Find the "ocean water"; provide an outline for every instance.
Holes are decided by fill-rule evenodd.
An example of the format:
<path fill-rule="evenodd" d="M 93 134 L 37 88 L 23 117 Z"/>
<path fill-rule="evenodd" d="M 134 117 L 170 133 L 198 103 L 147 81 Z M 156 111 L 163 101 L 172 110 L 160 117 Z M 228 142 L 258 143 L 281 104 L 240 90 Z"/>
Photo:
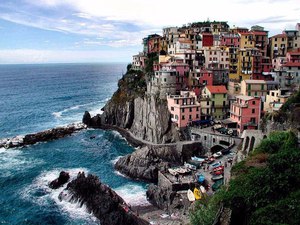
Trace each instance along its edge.
<path fill-rule="evenodd" d="M 80 207 L 78 203 L 59 202 L 58 196 L 65 186 L 57 190 L 49 190 L 48 183 L 56 178 L 61 170 L 68 171 L 73 179 L 81 171 L 98 175 L 101 181 L 109 185 L 131 205 L 147 204 L 145 194 L 146 184 L 141 182 L 133 181 L 114 171 L 113 164 L 120 156 L 130 153 L 134 150 L 117 132 L 90 129 L 73 134 L 68 137 L 19 149 L 0 149 L 0 224 L 97 224 L 98 222 L 95 217 L 87 212 L 84 206 Z M 7 137 L 34 132 L 74 122 L 80 121 L 85 110 L 89 110 L 94 114 L 98 113 L 116 89 L 118 80 L 126 68 L 126 64 L 50 64 L 48 65 L 0 65 L 0 138 Z M 97 138 L 90 139 L 91 135 Z"/>

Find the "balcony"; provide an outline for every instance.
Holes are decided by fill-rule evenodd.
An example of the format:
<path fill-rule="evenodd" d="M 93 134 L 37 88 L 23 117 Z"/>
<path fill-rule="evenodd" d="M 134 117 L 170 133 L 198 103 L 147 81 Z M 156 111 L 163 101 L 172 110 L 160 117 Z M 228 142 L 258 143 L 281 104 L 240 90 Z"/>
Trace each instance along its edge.
<path fill-rule="evenodd" d="M 246 103 L 242 104 L 235 102 L 232 104 L 234 105 L 241 108 L 248 108 L 248 104 Z"/>
<path fill-rule="evenodd" d="M 285 75 L 285 79 L 288 80 L 293 80 L 294 79 L 294 75 Z"/>

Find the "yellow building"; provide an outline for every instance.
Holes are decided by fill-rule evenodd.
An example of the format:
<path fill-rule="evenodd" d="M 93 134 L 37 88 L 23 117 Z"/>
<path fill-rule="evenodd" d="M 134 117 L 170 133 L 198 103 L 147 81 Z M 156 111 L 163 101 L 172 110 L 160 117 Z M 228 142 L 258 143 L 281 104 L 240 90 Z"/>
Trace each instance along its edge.
<path fill-rule="evenodd" d="M 268 93 L 266 97 L 266 101 L 264 104 L 264 110 L 267 112 L 271 112 L 278 111 L 282 105 L 286 102 L 291 95 L 291 93 L 287 90 L 281 89 L 277 89 L 279 90 L 275 90 L 269 91 L 269 95 Z"/>
<path fill-rule="evenodd" d="M 252 33 L 248 32 L 244 33 L 240 33 L 240 48 L 242 49 L 249 48 L 253 48 L 255 46 L 255 42 L 254 35 Z"/>
<path fill-rule="evenodd" d="M 223 119 L 227 118 L 227 113 L 229 109 L 227 98 L 227 91 L 226 87 L 221 85 L 219 86 L 215 86 L 207 85 L 202 91 L 200 101 L 202 114 L 207 117 L 204 119 Z"/>
<path fill-rule="evenodd" d="M 230 47 L 228 48 L 229 54 L 229 79 L 232 80 L 239 80 L 238 69 L 238 47 Z"/>
<path fill-rule="evenodd" d="M 240 81 L 243 80 L 250 79 L 250 78 L 252 74 L 252 67 L 253 57 L 251 51 L 253 50 L 249 48 L 246 49 L 240 49 L 238 53 L 238 65 L 237 70 L 238 78 Z"/>
<path fill-rule="evenodd" d="M 271 59 L 282 56 L 282 57 L 286 55 L 288 44 L 288 38 L 286 34 L 280 34 L 270 37 Z"/>

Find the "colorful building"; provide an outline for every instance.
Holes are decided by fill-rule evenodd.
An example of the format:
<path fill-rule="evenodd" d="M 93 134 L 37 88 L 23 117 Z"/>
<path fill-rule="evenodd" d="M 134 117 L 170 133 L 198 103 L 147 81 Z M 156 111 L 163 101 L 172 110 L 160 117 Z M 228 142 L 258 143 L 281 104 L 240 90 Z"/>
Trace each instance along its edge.
<path fill-rule="evenodd" d="M 236 122 L 237 124 L 237 131 L 240 136 L 244 130 L 249 129 L 258 129 L 259 127 L 260 118 L 261 112 L 261 99 L 258 97 L 254 97 L 242 95 L 238 95 L 233 103 L 230 108 L 230 118 L 231 122 Z"/>
<path fill-rule="evenodd" d="M 273 59 L 280 56 L 285 56 L 287 51 L 288 42 L 288 38 L 286 34 L 279 34 L 274 36 L 273 35 L 270 39 L 269 37 L 270 49 L 271 59 Z"/>
<path fill-rule="evenodd" d="M 196 121 L 200 120 L 201 112 L 200 108 L 200 104 L 197 100 L 196 94 L 194 92 L 188 91 L 182 91 L 181 90 L 180 95 L 169 95 L 167 96 L 168 108 L 171 114 L 171 118 L 172 122 L 176 123 L 179 128 L 183 128 L 189 125 L 190 124 L 194 121 Z"/>
<path fill-rule="evenodd" d="M 205 120 L 206 119 L 223 119 L 227 118 L 228 106 L 227 95 L 227 91 L 226 87 L 221 85 L 219 86 L 213 86 L 207 85 L 202 91 L 200 99 L 202 114 L 206 116 Z"/>
<path fill-rule="evenodd" d="M 281 107 L 288 99 L 291 95 L 291 92 L 287 89 L 280 89 L 276 90 L 272 90 L 267 94 L 265 103 L 264 104 L 264 111 L 271 113 L 271 112 L 278 111 Z"/>
<path fill-rule="evenodd" d="M 210 33 L 203 33 L 201 34 L 202 38 L 202 43 L 203 47 L 212 47 L 214 42 L 214 39 L 212 34 Z"/>
<path fill-rule="evenodd" d="M 265 97 L 267 94 L 269 90 L 274 90 L 278 88 L 278 82 L 273 81 L 257 80 L 243 80 L 241 83 L 241 94 L 246 96 L 261 97 Z"/>

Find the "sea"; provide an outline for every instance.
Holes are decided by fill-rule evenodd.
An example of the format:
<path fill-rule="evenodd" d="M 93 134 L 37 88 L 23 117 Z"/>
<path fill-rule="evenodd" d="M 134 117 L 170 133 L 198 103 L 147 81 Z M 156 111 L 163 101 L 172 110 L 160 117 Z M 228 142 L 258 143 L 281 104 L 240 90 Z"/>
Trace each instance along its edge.
<path fill-rule="evenodd" d="M 97 175 L 103 183 L 107 184 L 131 205 L 148 205 L 145 194 L 147 184 L 132 180 L 115 171 L 113 167 L 118 158 L 135 151 L 118 132 L 112 131 L 107 131 L 96 129 L 87 129 L 61 139 L 37 144 L 22 148 L 8 149 L 0 148 L 0 224 L 99 224 L 98 220 L 91 214 L 87 212 L 86 208 L 77 203 L 62 202 L 58 200 L 58 195 L 66 186 L 52 191 L 48 186 L 49 182 L 57 178 L 61 170 L 69 172 L 73 180 L 80 171 Z M 126 64 L 122 63 L 91 64 L 48 64 L 26 65 L 0 65 L 0 138 L 11 137 L 41 131 L 46 129 L 81 121 L 83 114 L 87 109 L 93 115 L 101 113 L 101 109 L 116 90 L 118 81 L 126 70 Z"/>

